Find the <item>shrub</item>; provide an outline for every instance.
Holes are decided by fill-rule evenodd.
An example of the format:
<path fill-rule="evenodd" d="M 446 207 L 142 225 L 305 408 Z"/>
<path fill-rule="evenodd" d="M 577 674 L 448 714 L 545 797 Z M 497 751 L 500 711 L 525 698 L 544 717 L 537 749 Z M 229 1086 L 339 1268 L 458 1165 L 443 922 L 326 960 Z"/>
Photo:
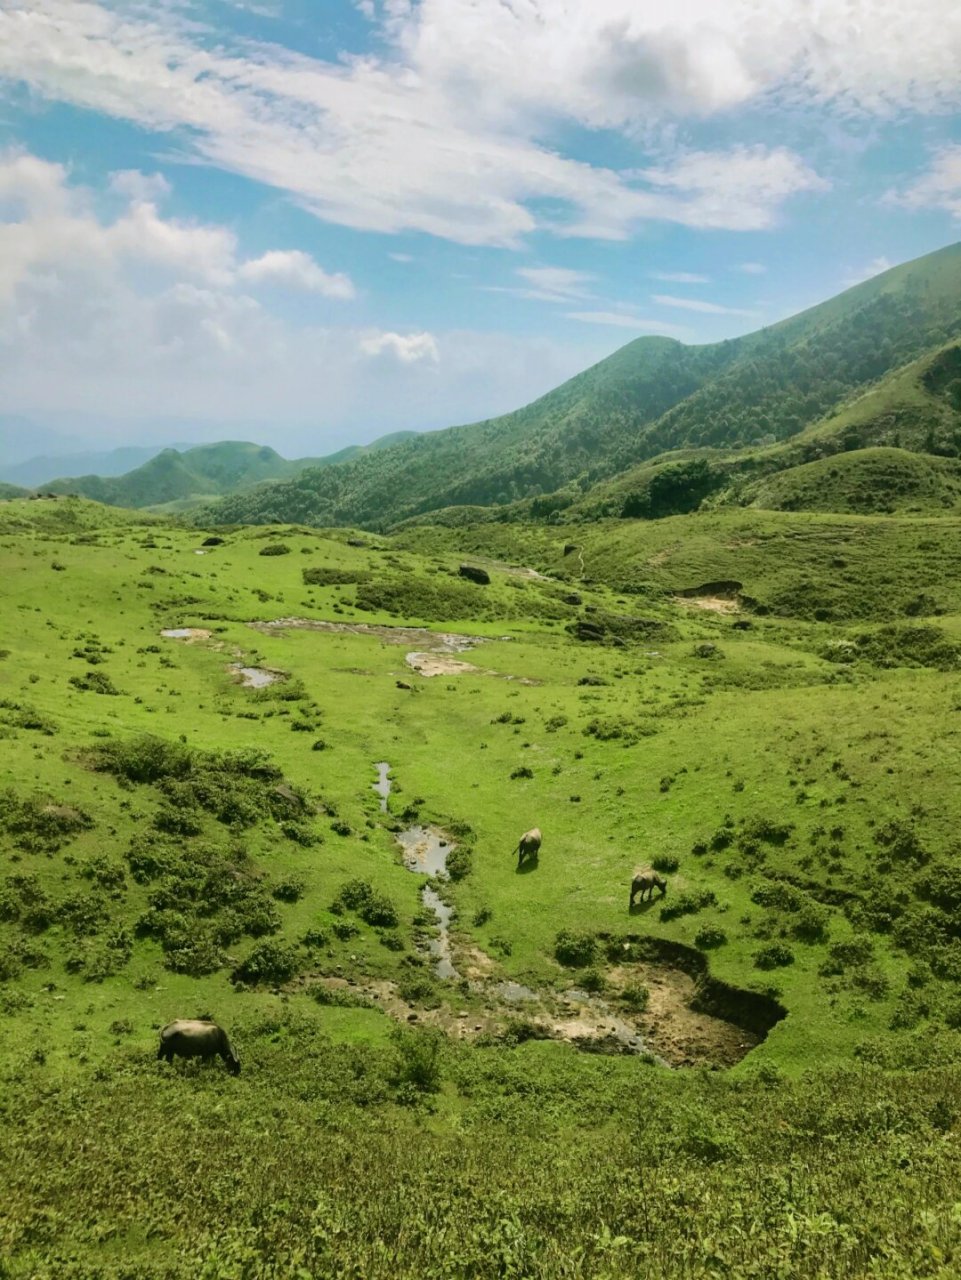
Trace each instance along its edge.
<path fill-rule="evenodd" d="M 296 947 L 272 939 L 258 944 L 253 950 L 234 970 L 231 976 L 232 981 L 255 985 L 259 983 L 267 983 L 280 984 L 288 981 L 293 977 L 300 965 L 300 958 Z"/>
<path fill-rule="evenodd" d="M 774 968 L 789 966 L 795 962 L 795 958 L 790 948 L 780 943 L 773 943 L 761 949 L 754 955 L 754 966 L 763 970 L 770 970 Z"/>
<path fill-rule="evenodd" d="M 672 873 L 677 871 L 679 866 L 679 858 L 674 855 L 661 854 L 656 856 L 652 859 L 651 865 L 656 871 L 667 873 Z"/>
<path fill-rule="evenodd" d="M 312 566 L 302 570 L 302 578 L 305 585 L 323 586 L 346 585 L 358 583 L 369 580 L 370 576 L 368 571 L 322 566 Z"/>
<path fill-rule="evenodd" d="M 702 890 L 684 892 L 675 896 L 670 903 L 665 903 L 659 911 L 661 921 L 668 921 L 689 914 L 694 914 L 708 906 L 716 905 L 716 896 L 712 890 Z"/>
<path fill-rule="evenodd" d="M 70 685 L 81 691 L 87 691 L 109 696 L 119 696 L 120 692 L 105 673 L 93 671 L 81 676 L 72 676 L 69 680 Z"/>
<path fill-rule="evenodd" d="M 268 544 L 261 548 L 258 554 L 265 557 L 272 557 L 290 554 L 291 550 L 288 544 L 280 543 Z"/>
<path fill-rule="evenodd" d="M 446 870 L 451 880 L 456 882 L 464 879 L 470 872 L 472 868 L 472 851 L 468 846 L 460 844 L 449 852 L 446 862 Z"/>
<path fill-rule="evenodd" d="M 625 986 L 620 994 L 620 1001 L 628 1010 L 634 1013 L 644 1012 L 648 1006 L 650 998 L 650 989 L 638 981 Z"/>
<path fill-rule="evenodd" d="M 271 891 L 273 897 L 280 901 L 291 903 L 298 901 L 303 895 L 305 886 L 303 881 L 299 878 L 287 878 L 276 883 Z"/>
<path fill-rule="evenodd" d="M 534 777 L 533 770 L 527 766 L 521 766 L 516 768 L 511 772 L 510 777 L 512 779 L 530 779 Z"/>
<path fill-rule="evenodd" d="M 712 925 L 704 925 L 697 932 L 694 939 L 696 946 L 703 950 L 712 949 L 724 945 L 727 941 L 727 936 L 723 929 Z"/>
<path fill-rule="evenodd" d="M 585 967 L 593 964 L 597 956 L 597 941 L 590 933 L 568 930 L 562 930 L 556 935 L 554 951 L 555 958 L 563 965 L 570 967 Z"/>
<path fill-rule="evenodd" d="M 444 1041 L 442 1033 L 433 1029 L 414 1032 L 406 1028 L 397 1027 L 390 1035 L 396 1050 L 394 1073 L 394 1082 L 398 1087 L 408 1086 L 420 1093 L 435 1093 L 440 1090 L 442 1079 L 441 1067 Z"/>

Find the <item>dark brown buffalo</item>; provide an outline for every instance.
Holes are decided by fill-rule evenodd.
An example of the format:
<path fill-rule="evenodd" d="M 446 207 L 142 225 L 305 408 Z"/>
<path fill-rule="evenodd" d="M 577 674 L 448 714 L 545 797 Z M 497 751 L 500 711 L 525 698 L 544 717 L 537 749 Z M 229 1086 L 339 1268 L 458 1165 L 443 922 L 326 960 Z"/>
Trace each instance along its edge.
<path fill-rule="evenodd" d="M 158 1058 L 170 1062 L 177 1056 L 188 1058 L 200 1057 L 206 1060 L 219 1055 L 233 1075 L 240 1074 L 241 1065 L 225 1031 L 213 1021 L 179 1019 L 168 1024 L 161 1030 Z"/>
<path fill-rule="evenodd" d="M 634 874 L 632 882 L 629 907 L 634 907 L 635 897 L 640 892 L 640 900 L 645 901 L 645 892 L 651 901 L 655 887 L 660 889 L 662 897 L 666 894 L 667 880 L 652 869 Z"/>

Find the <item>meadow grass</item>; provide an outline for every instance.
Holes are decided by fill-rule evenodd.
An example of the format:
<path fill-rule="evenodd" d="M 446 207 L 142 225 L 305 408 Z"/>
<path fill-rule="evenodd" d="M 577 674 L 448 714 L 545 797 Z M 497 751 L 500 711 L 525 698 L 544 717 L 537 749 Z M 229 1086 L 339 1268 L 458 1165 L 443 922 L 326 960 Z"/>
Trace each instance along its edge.
<path fill-rule="evenodd" d="M 203 549 L 204 533 L 67 500 L 0 504 L 0 575 L 5 586 L 0 665 L 0 1076 L 8 1125 L 1 1151 L 14 1189 L 0 1210 L 9 1276 L 36 1275 L 630 1275 L 949 1275 L 956 1256 L 956 1074 L 961 1016 L 956 836 L 958 751 L 961 523 L 746 512 L 578 529 L 409 530 L 394 540 L 293 527 L 219 531 L 223 544 Z M 394 831 L 415 822 L 440 824 L 470 849 L 470 872 L 449 885 L 455 960 L 551 993 L 604 979 L 625 943 L 697 960 L 729 991 L 773 999 L 788 1013 L 732 1071 L 667 1071 L 640 1060 L 579 1055 L 567 1045 L 436 1043 L 350 996 L 310 998 L 319 979 L 404 984 L 427 973 L 419 879 L 404 869 Z M 244 1074 L 154 1063 L 157 1029 L 171 1018 L 210 1015 L 230 1028 Z M 290 618 L 467 634 L 477 644 L 451 656 L 477 670 L 422 678 L 404 660 L 430 638 L 262 625 Z M 734 579 L 753 606 L 719 613 L 675 592 Z M 627 913 L 631 873 L 652 863 L 666 868 L 668 895 Z M 425 984 L 451 1016 L 479 1011 L 479 996 L 459 982 Z M 556 940 L 562 931 L 589 939 L 593 965 L 560 964 Z M 537 865 L 517 874 L 516 839 L 535 824 L 545 833 Z M 237 682 L 236 662 L 285 677 L 260 691 Z M 491 569 L 490 587 L 463 582 L 456 569 L 470 555 Z M 373 787 L 383 760 L 393 783 L 384 815 Z M 348 890 L 359 879 L 379 896 L 373 913 Z M 169 628 L 203 628 L 209 638 L 163 638 Z M 506 562 L 553 574 L 549 581 L 506 571 Z M 102 674 L 114 693 L 80 679 Z"/>

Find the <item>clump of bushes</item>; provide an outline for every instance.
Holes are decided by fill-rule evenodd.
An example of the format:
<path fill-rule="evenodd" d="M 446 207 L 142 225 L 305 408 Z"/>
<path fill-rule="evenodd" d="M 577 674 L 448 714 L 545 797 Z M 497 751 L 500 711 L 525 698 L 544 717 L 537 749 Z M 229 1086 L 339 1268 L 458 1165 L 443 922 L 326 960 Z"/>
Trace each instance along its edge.
<path fill-rule="evenodd" d="M 685 891 L 675 896 L 669 903 L 665 903 L 660 909 L 660 920 L 668 921 L 684 915 L 697 913 L 706 907 L 716 905 L 717 900 L 715 894 L 712 890 Z"/>
<path fill-rule="evenodd" d="M 80 676 L 73 676 L 69 678 L 69 684 L 80 691 L 109 696 L 119 696 L 120 691 L 104 672 L 93 671 Z"/>
<path fill-rule="evenodd" d="M 591 933 L 564 929 L 560 931 L 555 938 L 554 954 L 559 963 L 568 967 L 587 967 L 593 964 L 597 957 L 597 941 Z"/>
<path fill-rule="evenodd" d="M 446 862 L 447 873 L 452 881 L 460 881 L 470 874 L 472 867 L 472 850 L 464 844 L 459 844 L 449 852 Z"/>
<path fill-rule="evenodd" d="M 703 950 L 714 949 L 727 943 L 727 936 L 724 930 L 717 926 L 711 925 L 704 925 L 697 932 L 694 939 L 696 946 Z"/>
<path fill-rule="evenodd" d="M 520 766 L 511 771 L 510 777 L 512 780 L 521 779 L 531 779 L 534 777 L 533 770 L 528 766 Z"/>
<path fill-rule="evenodd" d="M 304 584 L 323 587 L 355 584 L 369 580 L 371 574 L 367 571 L 323 566 L 311 566 L 302 570 L 302 577 Z"/>
<path fill-rule="evenodd" d="M 795 962 L 795 957 L 790 948 L 781 943 L 773 943 L 758 950 L 754 956 L 754 964 L 756 968 L 763 970 L 769 970 L 780 967 L 787 967 Z"/>
<path fill-rule="evenodd" d="M 17 847 L 27 852 L 55 852 L 64 844 L 94 825 L 90 816 L 79 807 L 59 803 L 38 794 L 22 800 L 11 787 L 0 792 L 0 830 L 12 838 Z"/>
<path fill-rule="evenodd" d="M 273 557 L 290 554 L 291 550 L 289 545 L 281 543 L 268 544 L 261 548 L 258 554 L 265 557 Z"/>
<path fill-rule="evenodd" d="M 625 986 L 620 994 L 620 1000 L 626 1009 L 633 1013 L 642 1013 L 647 1009 L 650 998 L 650 989 L 641 982 L 634 982 Z"/>
<path fill-rule="evenodd" d="M 391 900 L 377 890 L 367 881 L 360 879 L 355 879 L 345 883 L 331 905 L 331 912 L 339 915 L 348 911 L 356 914 L 367 923 L 373 926 L 388 928 L 396 927 L 399 922 L 397 911 Z"/>
<path fill-rule="evenodd" d="M 677 856 L 668 854 L 661 854 L 654 857 L 651 862 L 652 868 L 660 872 L 667 873 L 673 873 L 677 871 L 679 867 L 679 859 Z"/>
<path fill-rule="evenodd" d="M 290 981 L 300 967 L 300 957 L 296 947 L 274 940 L 268 940 L 257 945 L 253 950 L 234 970 L 231 976 L 231 981 L 253 985 L 269 983 L 278 985 Z"/>
<path fill-rule="evenodd" d="M 59 726 L 55 720 L 41 713 L 29 704 L 17 702 L 9 699 L 0 699 L 0 723 L 9 727 L 36 731 L 50 737 L 59 732 Z"/>

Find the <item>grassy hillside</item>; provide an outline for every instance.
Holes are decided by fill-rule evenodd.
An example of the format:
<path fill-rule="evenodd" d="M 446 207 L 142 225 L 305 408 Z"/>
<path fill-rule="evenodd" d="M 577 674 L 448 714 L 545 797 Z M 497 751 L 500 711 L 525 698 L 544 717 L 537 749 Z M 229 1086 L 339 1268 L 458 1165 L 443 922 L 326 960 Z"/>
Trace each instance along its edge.
<path fill-rule="evenodd" d="M 889 372 L 945 346 L 961 332 L 961 246 L 953 246 L 894 269 L 796 317 L 736 340 L 693 348 L 666 338 L 641 338 L 524 409 L 487 422 L 432 433 L 325 473 L 311 470 L 268 493 L 235 496 L 215 508 L 215 518 L 228 522 L 266 522 L 284 519 L 316 524 L 353 523 L 384 529 L 414 516 L 456 506 L 496 506 L 530 498 L 537 517 L 572 507 L 590 487 L 644 461 L 677 450 L 750 447 L 752 452 L 796 437 Z M 948 420 L 952 448 L 956 448 L 956 375 L 950 358 L 927 391 Z M 940 425 L 925 421 L 923 437 L 939 438 Z M 900 444 L 912 448 L 907 430 Z"/>
<path fill-rule="evenodd" d="M 0 482 L 0 500 L 6 500 L 14 498 L 22 498 L 27 496 L 27 491 L 15 485 Z"/>
<path fill-rule="evenodd" d="M 410 529 L 396 539 L 290 525 L 212 533 L 65 498 L 0 506 L 0 569 L 4 583 L 0 678 L 0 1125 L 0 1251 L 8 1277 L 335 1274 L 374 1276 L 941 1276 L 957 1272 L 961 1032 L 957 743 L 952 714 L 961 681 L 961 520 L 736 510 L 651 521 Z M 450 908 L 450 979 L 435 970 L 436 923 L 395 837 L 413 824 L 436 824 L 455 847 L 436 890 Z M 207 1014 L 228 1026 L 244 1070 L 156 1061 L 157 1029 L 172 1017 Z M 668 893 L 628 910 L 634 867 L 660 866 Z M 540 859 L 517 871 L 516 840 L 533 824 L 545 832 Z M 276 678 L 263 688 L 241 684 L 238 665 Z M 486 586 L 458 574 L 463 562 L 487 569 Z M 391 785 L 382 807 L 375 785 L 382 764 Z"/>

